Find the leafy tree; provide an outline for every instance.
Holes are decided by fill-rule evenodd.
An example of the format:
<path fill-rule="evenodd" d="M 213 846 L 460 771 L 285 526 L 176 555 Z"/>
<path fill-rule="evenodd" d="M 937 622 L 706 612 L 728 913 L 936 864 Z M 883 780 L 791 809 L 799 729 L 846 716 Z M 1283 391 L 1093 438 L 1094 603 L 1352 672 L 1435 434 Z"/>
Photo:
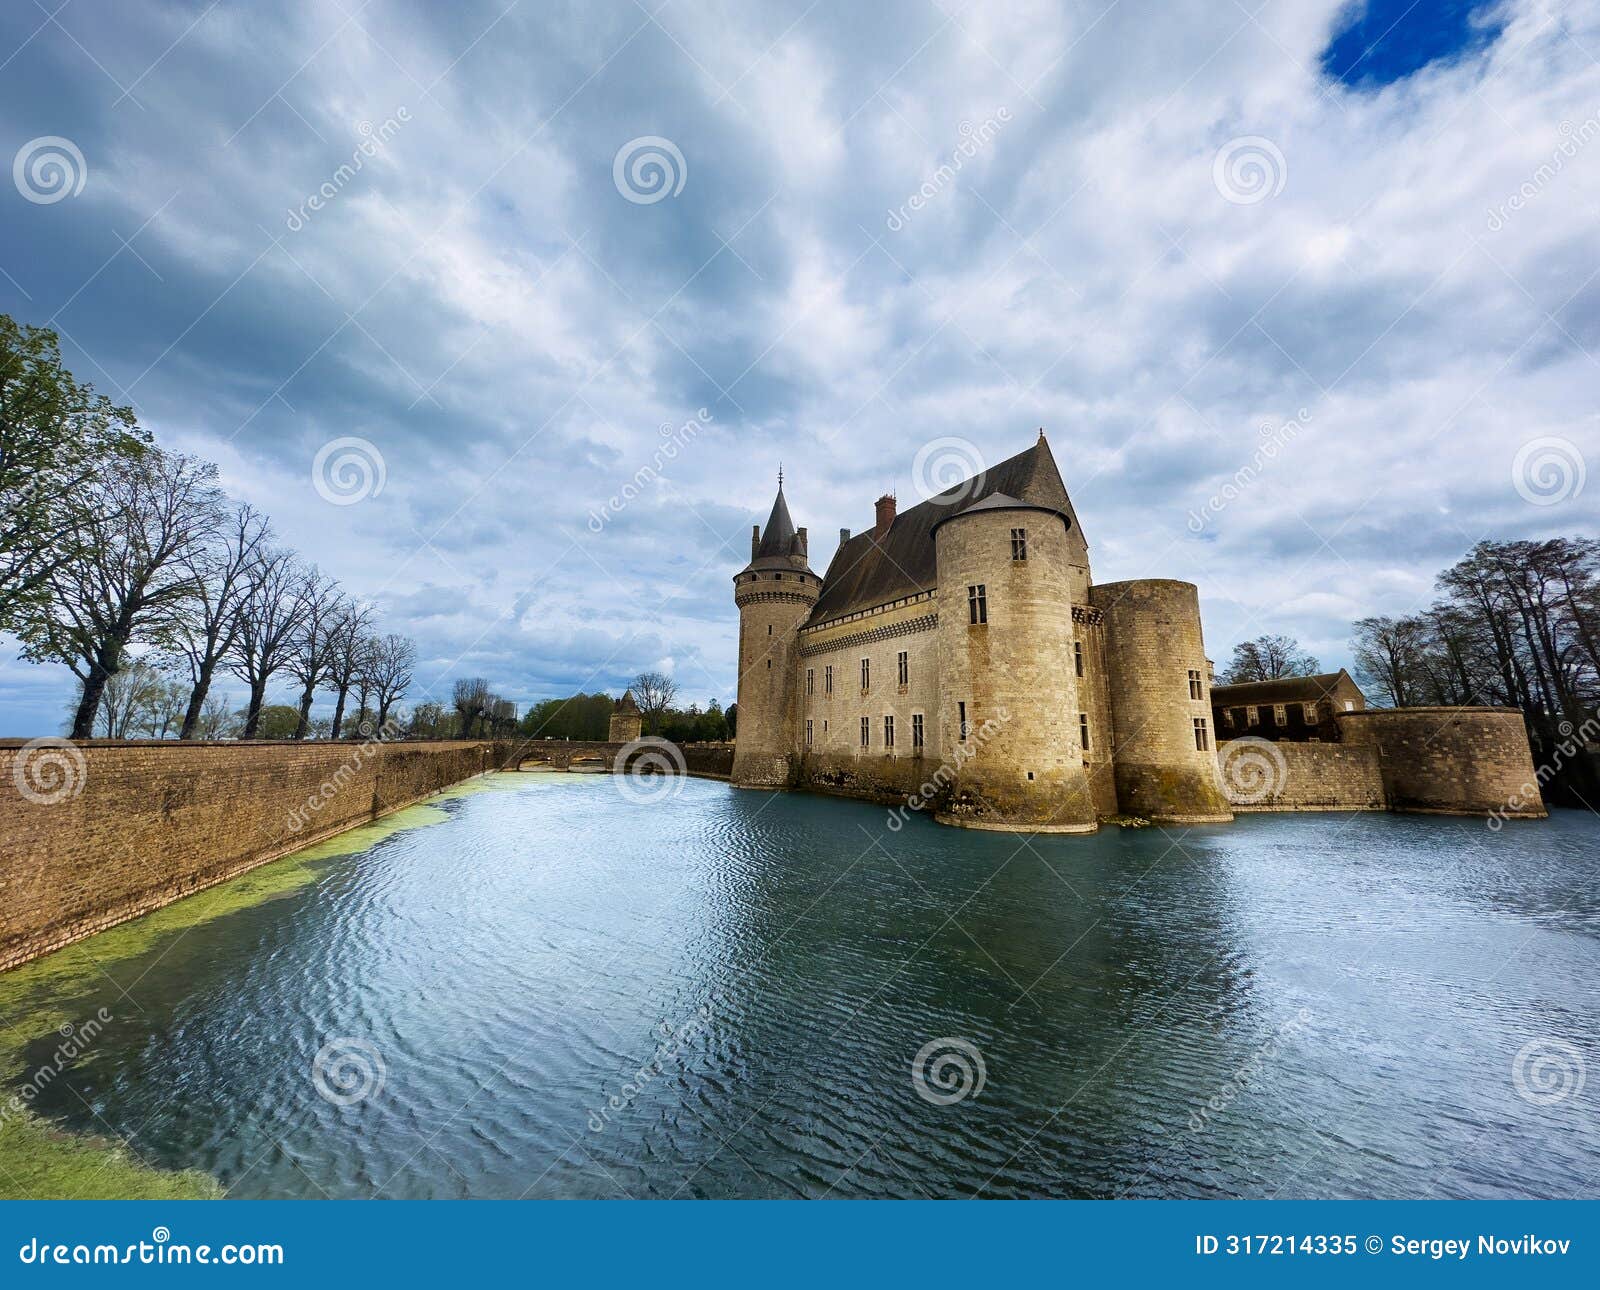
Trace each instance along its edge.
<path fill-rule="evenodd" d="M 177 644 L 181 610 L 197 589 L 192 563 L 222 525 L 223 509 L 214 466 L 191 457 L 151 449 L 138 458 L 119 460 L 106 474 L 83 488 L 84 512 L 72 550 L 48 574 L 49 602 L 42 614 L 25 618 L 18 631 L 25 659 L 66 663 L 83 683 L 71 726 L 72 738 L 88 738 L 107 681 L 124 666 L 128 646 L 136 642 L 165 648 Z"/>
<path fill-rule="evenodd" d="M 62 365 L 57 334 L 48 328 L 20 325 L 8 315 L 0 314 L 0 630 L 19 632 L 28 622 L 49 616 L 53 575 L 65 566 L 83 561 L 95 538 L 91 508 L 99 493 L 96 482 L 122 471 L 146 452 L 150 437 L 137 426 L 132 408 L 117 406 L 76 380 Z"/>

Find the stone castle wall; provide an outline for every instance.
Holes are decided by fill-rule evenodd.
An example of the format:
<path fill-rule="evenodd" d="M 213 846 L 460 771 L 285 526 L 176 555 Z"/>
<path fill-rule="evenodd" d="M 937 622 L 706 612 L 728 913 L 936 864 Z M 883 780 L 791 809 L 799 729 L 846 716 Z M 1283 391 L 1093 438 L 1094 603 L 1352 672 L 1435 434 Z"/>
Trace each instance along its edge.
<path fill-rule="evenodd" d="M 801 786 L 875 800 L 899 799 L 916 789 L 924 762 L 937 766 L 941 755 L 938 709 L 940 690 L 938 638 L 934 629 L 935 605 L 931 597 L 909 597 L 899 603 L 802 633 L 799 659 Z M 894 716 L 895 742 L 892 750 L 886 746 L 884 716 Z M 914 719 L 921 715 L 924 741 L 920 754 L 914 743 Z M 899 685 L 898 654 L 907 654 L 907 685 Z M 869 660 L 869 685 L 864 691 L 860 683 L 862 659 Z M 861 742 L 861 718 L 868 721 L 868 742 L 864 748 Z M 806 722 L 810 722 L 811 740 L 806 743 Z M 828 685 L 828 668 L 832 667 L 832 690 Z"/>
<path fill-rule="evenodd" d="M 1186 582 L 1150 579 L 1092 586 L 1090 603 L 1104 615 L 1110 699 L 1114 729 L 1114 772 L 1119 808 L 1127 814 L 1174 822 L 1228 820 L 1232 814 L 1220 785 L 1214 751 L 1209 685 L 1196 588 Z M 1193 720 L 1205 720 L 1210 747 L 1197 748 Z M 1190 695 L 1190 671 L 1199 673 L 1200 694 Z"/>
<path fill-rule="evenodd" d="M 790 570 L 766 570 L 738 575 L 734 593 L 740 612 L 739 644 L 738 723 L 733 782 L 748 786 L 786 787 L 794 784 L 799 758 L 798 629 L 818 597 L 821 583 L 813 573 Z"/>
<path fill-rule="evenodd" d="M 1374 748 L 1379 760 L 1386 797 L 1391 809 L 1410 812 L 1456 814 L 1497 814 L 1508 817 L 1543 818 L 1545 813 L 1522 714 L 1517 709 L 1484 707 L 1420 707 L 1368 710 L 1336 714 L 1342 745 Z"/>
<path fill-rule="evenodd" d="M 15 740 L 0 745 L 0 971 L 155 909 L 320 840 L 423 799 L 434 792 L 492 769 L 498 764 L 496 745 L 480 741 L 369 744 L 305 742 L 233 743 L 88 741 L 73 746 L 83 759 L 69 771 L 81 787 L 54 800 L 34 801 L 23 796 L 17 781 L 45 789 L 51 786 L 38 752 Z"/>
<path fill-rule="evenodd" d="M 1229 741 L 1218 747 L 1217 757 L 1223 785 L 1234 813 L 1301 811 L 1354 811 L 1387 810 L 1388 804 L 1376 747 L 1328 743 L 1274 742 L 1249 738 Z"/>
<path fill-rule="evenodd" d="M 940 523 L 935 532 L 939 608 L 941 744 L 952 763 L 964 752 L 952 790 L 935 815 L 940 821 L 970 827 L 1046 832 L 1089 832 L 1099 825 L 1080 746 L 1068 527 L 1061 516 L 1038 509 L 1006 508 L 969 511 Z M 984 586 L 987 623 L 973 624 L 969 607 L 969 587 Z M 1025 531 L 1027 559 L 1013 559 L 1013 531 Z M 961 704 L 965 704 L 967 735 L 961 736 Z"/>

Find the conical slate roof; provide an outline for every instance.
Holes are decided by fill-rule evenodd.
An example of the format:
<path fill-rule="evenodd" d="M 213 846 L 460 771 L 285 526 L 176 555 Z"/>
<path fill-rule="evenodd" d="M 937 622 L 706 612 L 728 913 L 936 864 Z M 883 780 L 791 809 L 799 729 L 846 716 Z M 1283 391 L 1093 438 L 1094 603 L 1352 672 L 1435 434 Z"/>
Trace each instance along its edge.
<path fill-rule="evenodd" d="M 755 558 L 786 557 L 791 554 L 796 533 L 780 483 L 772 509 L 763 532 Z"/>

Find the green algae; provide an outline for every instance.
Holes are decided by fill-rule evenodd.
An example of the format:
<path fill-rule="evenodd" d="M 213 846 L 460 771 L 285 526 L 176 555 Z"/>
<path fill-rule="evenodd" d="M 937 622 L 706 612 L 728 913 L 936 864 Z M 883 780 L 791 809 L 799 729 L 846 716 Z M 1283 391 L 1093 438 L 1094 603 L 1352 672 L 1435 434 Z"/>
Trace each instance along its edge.
<path fill-rule="evenodd" d="M 65 1132 L 30 1110 L 12 1090 L 29 1078 L 25 1053 L 29 1041 L 54 1031 L 68 1035 L 81 1016 L 81 1000 L 109 979 L 107 965 L 134 960 L 165 942 L 172 943 L 194 927 L 270 900 L 287 897 L 319 879 L 334 858 L 357 854 L 398 833 L 443 822 L 450 817 L 437 803 L 491 790 L 518 787 L 516 775 L 486 775 L 447 788 L 424 801 L 326 839 L 0 975 L 0 1199 L 216 1199 L 225 1194 L 215 1179 L 200 1171 L 173 1172 L 142 1163 L 127 1144 L 105 1137 Z"/>

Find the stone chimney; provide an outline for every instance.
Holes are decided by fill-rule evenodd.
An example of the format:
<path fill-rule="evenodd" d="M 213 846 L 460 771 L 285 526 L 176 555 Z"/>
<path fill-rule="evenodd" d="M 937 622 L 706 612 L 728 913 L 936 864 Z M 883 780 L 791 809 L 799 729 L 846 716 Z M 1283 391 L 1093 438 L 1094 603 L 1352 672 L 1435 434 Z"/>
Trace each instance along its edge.
<path fill-rule="evenodd" d="M 753 562 L 756 559 L 758 554 L 760 542 L 760 525 L 752 525 L 752 537 L 751 558 Z"/>
<path fill-rule="evenodd" d="M 800 556 L 804 557 L 808 555 L 808 547 L 807 528 L 802 526 L 797 528 L 796 533 L 796 538 L 797 542 L 796 553 Z"/>
<path fill-rule="evenodd" d="M 874 534 L 880 537 L 888 531 L 896 515 L 896 498 L 891 494 L 885 494 L 876 501 L 876 519 Z"/>
<path fill-rule="evenodd" d="M 841 527 L 839 531 L 839 545 L 842 546 L 850 540 L 851 534 L 851 530 L 847 528 Z"/>

